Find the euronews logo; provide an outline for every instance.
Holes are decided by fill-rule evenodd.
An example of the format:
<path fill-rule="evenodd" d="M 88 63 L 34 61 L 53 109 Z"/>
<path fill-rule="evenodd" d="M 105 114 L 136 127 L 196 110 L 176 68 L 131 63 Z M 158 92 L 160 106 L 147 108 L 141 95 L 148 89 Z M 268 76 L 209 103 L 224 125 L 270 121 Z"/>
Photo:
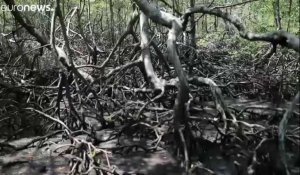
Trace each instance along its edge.
<path fill-rule="evenodd" d="M 27 11 L 31 11 L 35 12 L 36 11 L 40 12 L 45 11 L 53 11 L 53 10 L 50 5 L 15 5 L 9 6 L 5 5 L 1 5 L 0 8 L 1 11 L 23 11 L 21 12 Z"/>

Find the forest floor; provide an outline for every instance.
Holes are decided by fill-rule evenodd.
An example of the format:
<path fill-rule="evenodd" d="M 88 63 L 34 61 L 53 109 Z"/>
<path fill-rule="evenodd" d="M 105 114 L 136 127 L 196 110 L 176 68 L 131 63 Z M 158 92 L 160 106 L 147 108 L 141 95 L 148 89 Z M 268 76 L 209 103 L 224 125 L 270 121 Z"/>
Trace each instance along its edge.
<path fill-rule="evenodd" d="M 3 87 L 16 81 L 8 76 L 11 68 L 1 68 L 0 81 L 2 82 L 0 89 L 0 174 L 6 175 L 29 174 L 44 174 L 55 175 L 79 172 L 83 174 L 148 174 L 159 175 L 184 174 L 184 157 L 178 151 L 174 137 L 174 132 L 172 116 L 174 101 L 176 97 L 176 87 L 168 87 L 162 98 L 145 106 L 141 113 L 140 109 L 157 93 L 142 87 L 143 81 L 138 69 L 133 68 L 118 75 L 95 88 L 99 95 L 102 108 L 101 113 L 95 106 L 95 99 L 91 99 L 89 94 L 79 91 L 76 82 L 70 85 L 71 96 L 73 101 L 68 101 L 67 97 L 62 98 L 58 110 L 57 105 L 58 88 L 48 85 L 58 78 L 48 70 L 38 73 L 24 84 L 18 84 L 13 88 Z M 267 50 L 267 46 L 261 47 L 259 52 L 252 50 L 238 42 L 226 41 L 211 43 L 199 48 L 192 60 L 181 52 L 181 59 L 183 67 L 188 73 L 188 78 L 199 77 L 208 77 L 216 83 L 222 92 L 222 98 L 229 112 L 235 116 L 239 127 L 235 126 L 232 118 L 223 119 L 215 104 L 216 100 L 211 88 L 205 84 L 196 85 L 190 83 L 190 93 L 192 97 L 188 111 L 189 127 L 192 135 L 189 144 L 190 163 L 189 174 L 241 175 L 252 174 L 276 174 L 280 175 L 286 174 L 286 170 L 295 175 L 300 173 L 300 153 L 299 149 L 300 139 L 299 135 L 300 129 L 299 122 L 300 118 L 299 101 L 295 104 L 296 108 L 291 113 L 285 133 L 284 152 L 280 149 L 279 133 L 281 129 L 280 122 L 287 113 L 298 90 L 298 80 L 299 67 L 297 54 L 282 48 L 270 58 L 260 59 Z M 71 117 L 82 116 L 86 127 L 67 130 L 58 122 L 54 122 L 54 116 L 59 110 L 61 119 L 67 126 L 76 128 L 76 124 L 72 123 Z M 176 77 L 172 68 L 169 74 L 165 73 L 158 62 L 154 61 L 154 66 L 158 71 L 159 76 L 163 77 L 170 82 Z M 99 117 L 100 113 L 107 122 L 106 126 L 99 124 Z M 75 107 L 77 114 L 72 114 L 71 105 Z M 282 154 L 285 155 L 287 166 L 285 168 Z M 225 133 L 223 129 L 226 120 L 228 127 Z M 37 85 L 41 78 L 43 83 Z M 180 45 L 181 50 L 187 49 Z M 17 74 L 22 74 L 16 69 Z"/>

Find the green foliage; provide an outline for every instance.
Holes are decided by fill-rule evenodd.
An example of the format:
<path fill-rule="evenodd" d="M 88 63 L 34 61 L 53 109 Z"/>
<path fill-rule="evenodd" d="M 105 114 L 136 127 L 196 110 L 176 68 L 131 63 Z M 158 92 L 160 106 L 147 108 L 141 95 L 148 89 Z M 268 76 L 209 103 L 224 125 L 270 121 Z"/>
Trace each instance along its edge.
<path fill-rule="evenodd" d="M 92 13 L 96 13 L 101 10 L 105 9 L 107 5 L 105 1 L 94 1 L 96 2 L 91 2 L 91 11 Z"/>
<path fill-rule="evenodd" d="M 276 30 L 275 23 L 274 10 L 273 6 L 274 0 L 264 0 L 256 2 L 250 4 L 251 15 L 252 27 L 255 31 L 259 32 L 263 32 L 272 31 Z M 281 21 L 283 30 L 287 30 L 288 24 L 289 19 L 290 21 L 290 26 L 289 30 L 293 33 L 298 33 L 299 31 L 299 1 L 292 1 L 291 11 L 289 13 L 289 3 L 291 3 L 287 0 L 280 0 L 280 9 Z"/>

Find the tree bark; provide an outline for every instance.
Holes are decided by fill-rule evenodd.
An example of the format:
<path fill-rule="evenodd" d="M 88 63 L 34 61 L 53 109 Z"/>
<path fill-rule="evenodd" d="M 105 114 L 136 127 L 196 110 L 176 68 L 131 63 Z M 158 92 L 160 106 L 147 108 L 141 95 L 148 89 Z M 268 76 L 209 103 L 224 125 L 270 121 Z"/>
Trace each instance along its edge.
<path fill-rule="evenodd" d="M 112 0 L 109 0 L 109 4 L 110 14 L 110 21 L 111 35 L 112 43 L 114 46 L 115 41 L 114 26 L 114 17 L 113 4 Z"/>
<path fill-rule="evenodd" d="M 195 48 L 196 46 L 196 28 L 195 17 L 193 13 L 190 17 L 191 32 L 191 46 Z M 195 5 L 195 0 L 190 0 L 190 6 L 192 9 Z"/>
<path fill-rule="evenodd" d="M 275 22 L 275 23 L 277 30 L 281 30 L 282 28 L 281 21 L 280 8 L 280 4 L 279 0 L 275 0 L 273 3 L 274 14 Z"/>

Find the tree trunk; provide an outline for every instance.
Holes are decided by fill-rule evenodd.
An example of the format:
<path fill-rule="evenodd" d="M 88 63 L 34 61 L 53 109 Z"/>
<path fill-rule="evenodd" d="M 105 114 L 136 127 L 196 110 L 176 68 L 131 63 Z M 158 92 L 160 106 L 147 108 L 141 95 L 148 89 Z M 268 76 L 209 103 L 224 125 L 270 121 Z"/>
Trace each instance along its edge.
<path fill-rule="evenodd" d="M 193 13 L 190 17 L 191 33 L 191 46 L 195 48 L 196 46 L 196 28 L 195 17 Z M 195 5 L 195 0 L 190 0 L 190 6 L 192 9 Z"/>
<path fill-rule="evenodd" d="M 293 0 L 289 0 L 289 9 L 288 13 L 289 19 L 288 17 L 287 31 L 288 32 L 290 27 L 291 15 L 292 1 Z"/>
<path fill-rule="evenodd" d="M 275 22 L 275 23 L 277 30 L 281 30 L 282 28 L 281 21 L 280 8 L 280 4 L 279 0 L 275 0 L 273 3 L 274 14 Z"/>
<path fill-rule="evenodd" d="M 111 34 L 112 44 L 113 46 L 115 42 L 114 27 L 114 17 L 113 4 L 112 0 L 109 0 L 109 4 L 110 14 L 110 22 Z"/>

